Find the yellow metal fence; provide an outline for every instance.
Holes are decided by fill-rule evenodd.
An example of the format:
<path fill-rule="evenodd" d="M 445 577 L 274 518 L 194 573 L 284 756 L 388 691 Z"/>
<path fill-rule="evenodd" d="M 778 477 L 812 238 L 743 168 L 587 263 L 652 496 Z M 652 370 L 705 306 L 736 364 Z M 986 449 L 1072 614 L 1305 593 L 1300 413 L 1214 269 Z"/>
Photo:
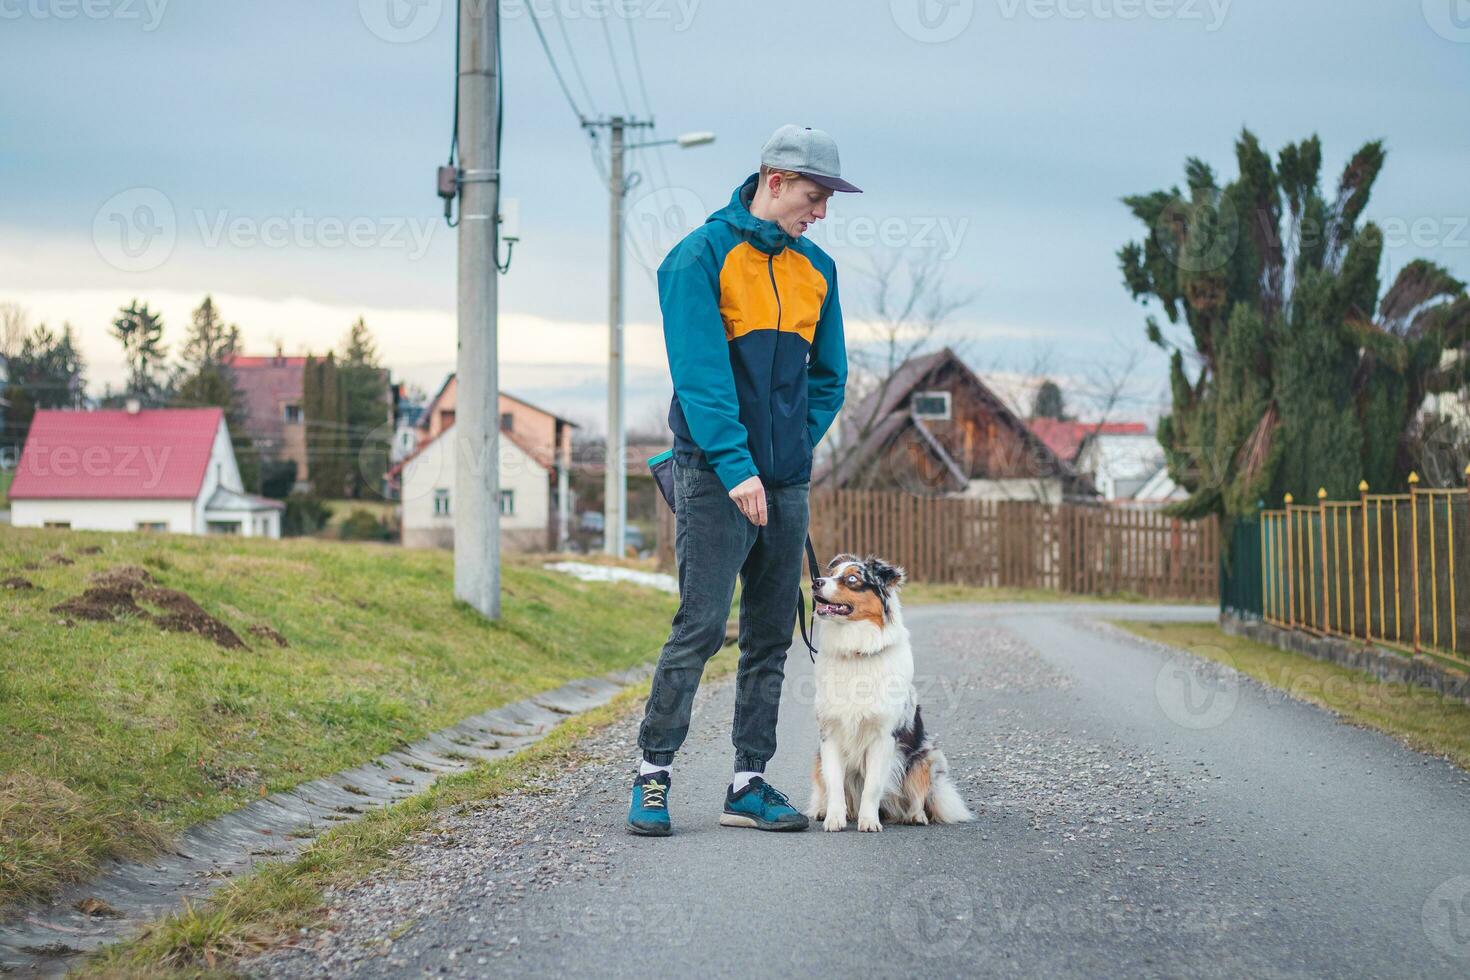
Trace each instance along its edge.
<path fill-rule="evenodd" d="M 1470 666 L 1470 492 L 1463 488 L 1426 490 L 1411 473 L 1408 493 L 1374 494 L 1362 483 L 1358 501 L 1330 501 L 1321 489 L 1316 503 L 1296 503 L 1288 493 L 1283 510 L 1263 511 L 1260 528 L 1264 619 L 1276 625 L 1318 634 L 1357 638 Z"/>

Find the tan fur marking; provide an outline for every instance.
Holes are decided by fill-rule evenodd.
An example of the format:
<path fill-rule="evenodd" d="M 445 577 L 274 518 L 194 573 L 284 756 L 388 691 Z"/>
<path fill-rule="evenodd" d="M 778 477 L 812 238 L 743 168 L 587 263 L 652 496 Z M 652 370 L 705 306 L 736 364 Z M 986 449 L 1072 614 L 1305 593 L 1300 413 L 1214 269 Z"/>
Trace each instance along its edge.
<path fill-rule="evenodd" d="M 903 783 L 903 795 L 907 801 L 912 815 L 926 813 L 931 783 L 931 761 L 927 758 L 923 758 L 912 766 L 906 774 Z"/>

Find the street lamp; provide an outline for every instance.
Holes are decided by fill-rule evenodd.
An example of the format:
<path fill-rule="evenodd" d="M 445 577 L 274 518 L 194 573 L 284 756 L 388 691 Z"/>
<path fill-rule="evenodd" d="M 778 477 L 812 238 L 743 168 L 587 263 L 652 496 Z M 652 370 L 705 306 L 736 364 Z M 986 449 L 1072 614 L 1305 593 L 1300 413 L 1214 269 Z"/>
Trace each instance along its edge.
<path fill-rule="evenodd" d="M 608 419 L 606 446 L 604 521 L 604 552 L 612 556 L 622 556 L 625 542 L 626 512 L 626 449 L 623 416 L 624 386 L 622 300 L 622 249 L 623 199 L 627 189 L 624 173 L 624 157 L 627 150 L 672 145 L 685 149 L 712 143 L 716 134 L 706 131 L 689 132 L 672 139 L 650 141 L 628 145 L 624 143 L 624 130 L 631 128 L 652 128 L 653 122 L 615 116 L 608 120 L 586 120 L 583 124 L 585 128 L 605 127 L 610 130 L 610 176 L 609 365 Z"/>

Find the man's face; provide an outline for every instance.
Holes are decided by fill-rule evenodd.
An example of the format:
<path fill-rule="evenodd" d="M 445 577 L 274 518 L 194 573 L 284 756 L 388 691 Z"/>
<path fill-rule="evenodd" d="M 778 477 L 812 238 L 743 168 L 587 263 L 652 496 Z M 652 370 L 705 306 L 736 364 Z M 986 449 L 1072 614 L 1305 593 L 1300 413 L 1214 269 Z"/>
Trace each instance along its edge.
<path fill-rule="evenodd" d="M 794 238 L 800 238 L 813 223 L 825 217 L 827 202 L 833 192 L 804 177 L 789 179 L 776 173 L 769 178 L 772 182 L 772 203 L 770 219 L 776 222 L 783 231 Z"/>

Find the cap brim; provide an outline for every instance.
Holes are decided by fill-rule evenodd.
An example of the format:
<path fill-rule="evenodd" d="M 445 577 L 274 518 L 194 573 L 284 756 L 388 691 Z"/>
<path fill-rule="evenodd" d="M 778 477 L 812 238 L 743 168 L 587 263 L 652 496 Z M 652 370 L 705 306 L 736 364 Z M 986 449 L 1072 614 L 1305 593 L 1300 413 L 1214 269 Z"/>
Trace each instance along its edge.
<path fill-rule="evenodd" d="M 856 193 L 862 193 L 861 189 L 839 177 L 832 177 L 811 173 L 801 172 L 803 176 L 835 192 Z"/>

